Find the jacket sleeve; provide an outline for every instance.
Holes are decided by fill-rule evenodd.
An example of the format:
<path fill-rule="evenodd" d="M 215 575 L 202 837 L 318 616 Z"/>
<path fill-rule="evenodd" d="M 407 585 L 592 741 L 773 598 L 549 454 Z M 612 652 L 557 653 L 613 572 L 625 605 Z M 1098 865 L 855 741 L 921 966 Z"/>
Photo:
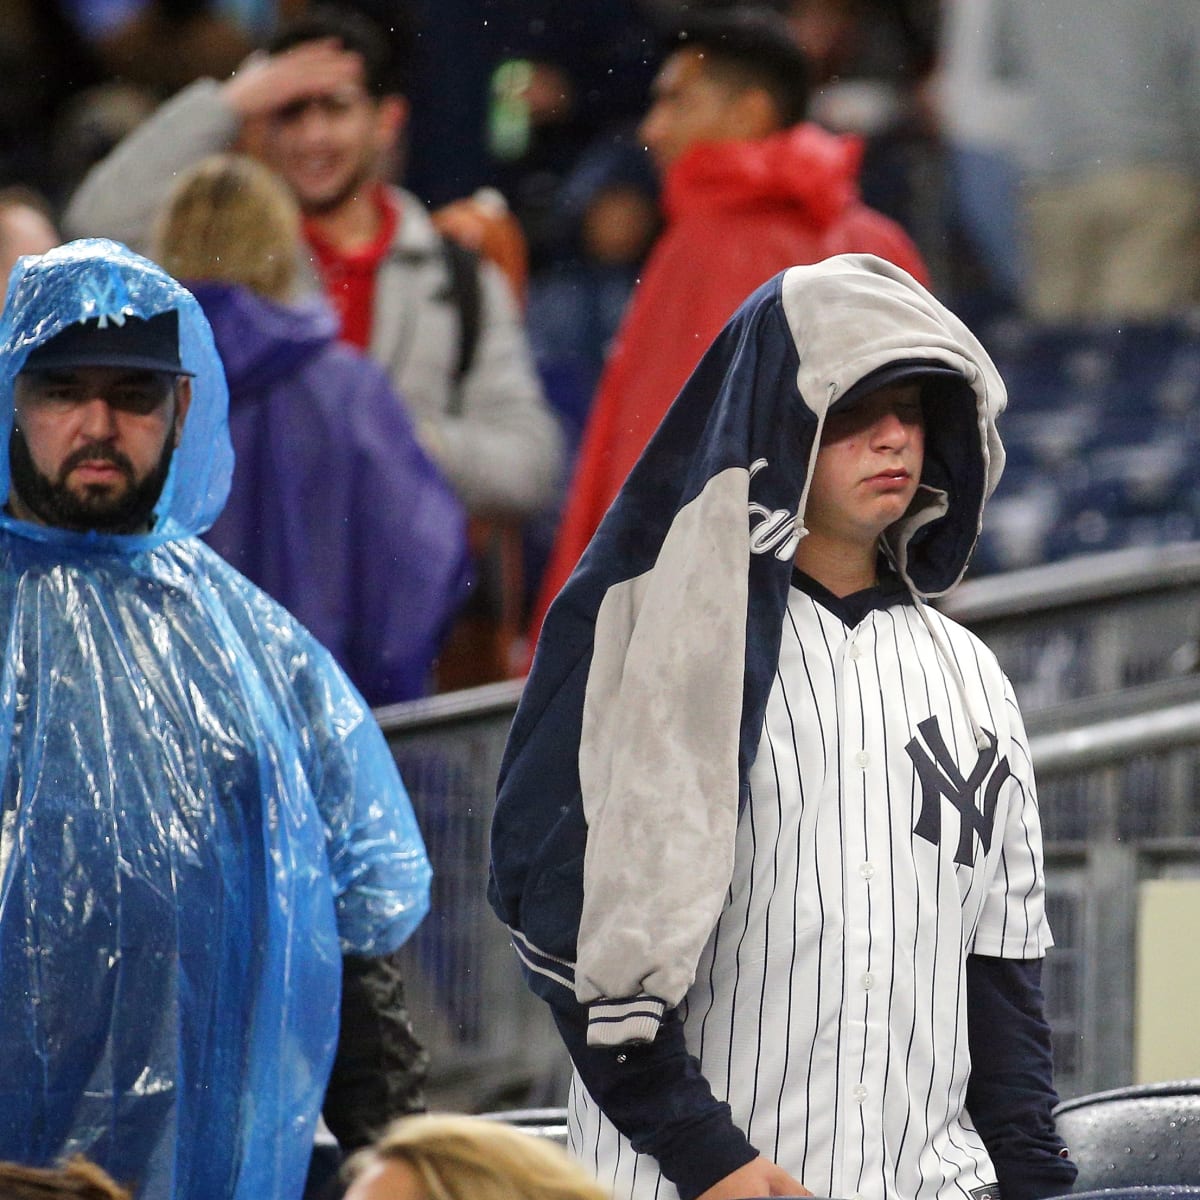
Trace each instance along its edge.
<path fill-rule="evenodd" d="M 994 1162 L 1003 1200 L 1031 1200 L 1070 1193 L 1077 1171 L 1055 1129 L 1052 1112 L 1059 1099 L 1054 1089 L 1050 1030 L 1045 1018 L 1041 979 L 1042 959 L 1021 960 L 969 955 L 966 965 L 968 1033 L 972 1065 L 966 1100 L 968 1111 Z"/>
<path fill-rule="evenodd" d="M 695 1059 L 687 1052 L 682 1023 L 676 1010 L 668 1014 L 653 1043 L 612 1048 L 588 1045 L 586 1009 L 554 1005 L 550 1010 L 578 1073 L 590 1096 L 617 1129 L 628 1137 L 635 1151 L 652 1156 L 684 1200 L 692 1200 L 723 1177 L 759 1156 L 734 1123 L 728 1105 L 716 1100 Z"/>
<path fill-rule="evenodd" d="M 654 1039 L 662 1015 L 682 1002 L 720 913 L 732 874 L 738 812 L 741 723 L 748 646 L 749 472 L 741 467 L 718 471 L 673 517 L 652 569 L 608 588 L 599 608 L 583 706 L 578 755 L 581 800 L 587 829 L 574 981 L 576 999 L 591 1006 L 589 1036 L 594 1045 Z M 699 630 L 704 630 L 705 653 L 695 651 Z M 713 574 L 727 581 L 719 590 L 710 587 Z"/>
<path fill-rule="evenodd" d="M 425 1110 L 423 1087 L 428 1068 L 428 1054 L 415 1036 L 408 1013 L 397 953 L 377 957 L 347 956 L 343 959 L 340 1023 L 337 1051 L 322 1110 L 325 1122 L 347 1155 L 372 1143 L 391 1119 Z"/>
<path fill-rule="evenodd" d="M 553 497 L 563 468 L 563 437 L 556 419 L 544 396 L 515 301 L 501 272 L 491 263 L 480 264 L 481 304 L 479 337 L 472 363 L 462 383 L 461 412 L 424 413 L 421 435 L 473 515 L 527 517 L 535 513 Z"/>
<path fill-rule="evenodd" d="M 71 237 L 110 237 L 139 252 L 148 253 L 153 234 L 153 222 L 180 173 L 209 154 L 229 149 L 239 135 L 240 123 L 234 111 L 222 100 L 216 80 L 200 79 L 163 104 L 88 172 L 63 213 L 63 230 Z"/>

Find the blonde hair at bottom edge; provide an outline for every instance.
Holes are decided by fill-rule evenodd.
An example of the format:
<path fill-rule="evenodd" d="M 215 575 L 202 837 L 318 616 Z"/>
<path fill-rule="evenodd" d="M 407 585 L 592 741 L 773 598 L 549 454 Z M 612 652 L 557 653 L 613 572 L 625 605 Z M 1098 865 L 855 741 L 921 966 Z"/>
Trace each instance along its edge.
<path fill-rule="evenodd" d="M 410 1169 L 426 1193 L 422 1200 L 611 1200 L 611 1195 L 557 1144 L 491 1118 L 452 1114 L 428 1114 L 401 1118 L 390 1125 L 374 1146 L 352 1157 L 348 1170 L 353 1180 L 374 1164 L 401 1163 Z"/>

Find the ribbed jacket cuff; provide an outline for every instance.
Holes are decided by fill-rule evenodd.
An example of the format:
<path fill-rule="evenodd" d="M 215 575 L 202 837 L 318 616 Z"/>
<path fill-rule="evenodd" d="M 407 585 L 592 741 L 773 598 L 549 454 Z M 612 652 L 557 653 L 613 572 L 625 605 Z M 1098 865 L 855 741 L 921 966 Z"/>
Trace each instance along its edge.
<path fill-rule="evenodd" d="M 640 995 L 627 998 L 598 1000 L 588 1005 L 587 1042 L 589 1046 L 612 1047 L 633 1044 L 645 1044 L 653 1041 L 662 1023 L 666 1009 L 665 1001 L 653 996 Z"/>

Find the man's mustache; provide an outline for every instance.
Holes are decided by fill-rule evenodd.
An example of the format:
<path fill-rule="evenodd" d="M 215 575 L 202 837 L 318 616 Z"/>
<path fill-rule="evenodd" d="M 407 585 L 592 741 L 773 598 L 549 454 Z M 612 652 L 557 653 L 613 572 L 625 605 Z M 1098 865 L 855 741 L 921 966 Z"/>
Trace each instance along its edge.
<path fill-rule="evenodd" d="M 59 478 L 60 482 L 64 481 L 71 471 L 83 463 L 101 461 L 110 462 L 132 480 L 134 473 L 132 462 L 123 454 L 107 444 L 101 443 L 94 443 L 81 447 L 67 456 L 60 468 Z"/>

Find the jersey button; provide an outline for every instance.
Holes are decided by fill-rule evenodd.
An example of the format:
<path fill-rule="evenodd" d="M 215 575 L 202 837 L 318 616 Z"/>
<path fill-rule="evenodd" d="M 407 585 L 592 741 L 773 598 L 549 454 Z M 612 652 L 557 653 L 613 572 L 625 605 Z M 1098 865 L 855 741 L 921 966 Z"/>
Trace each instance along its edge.
<path fill-rule="evenodd" d="M 864 749 L 856 753 L 854 763 L 861 769 L 865 769 L 869 766 L 870 760 L 870 753 Z"/>
<path fill-rule="evenodd" d="M 862 656 L 862 650 L 857 642 L 852 642 L 849 647 L 848 653 L 851 660 L 857 661 Z"/>
<path fill-rule="evenodd" d="M 871 862 L 867 861 L 861 864 L 859 868 L 860 876 L 865 880 L 870 880 L 873 876 L 875 872 L 874 866 Z"/>
<path fill-rule="evenodd" d="M 852 1097 L 858 1103 L 864 1103 L 868 1097 L 868 1090 L 864 1084 L 857 1084 L 852 1090 Z"/>
<path fill-rule="evenodd" d="M 862 987 L 866 990 L 870 990 L 874 984 L 874 979 L 872 973 L 868 972 L 863 974 L 861 981 Z"/>

